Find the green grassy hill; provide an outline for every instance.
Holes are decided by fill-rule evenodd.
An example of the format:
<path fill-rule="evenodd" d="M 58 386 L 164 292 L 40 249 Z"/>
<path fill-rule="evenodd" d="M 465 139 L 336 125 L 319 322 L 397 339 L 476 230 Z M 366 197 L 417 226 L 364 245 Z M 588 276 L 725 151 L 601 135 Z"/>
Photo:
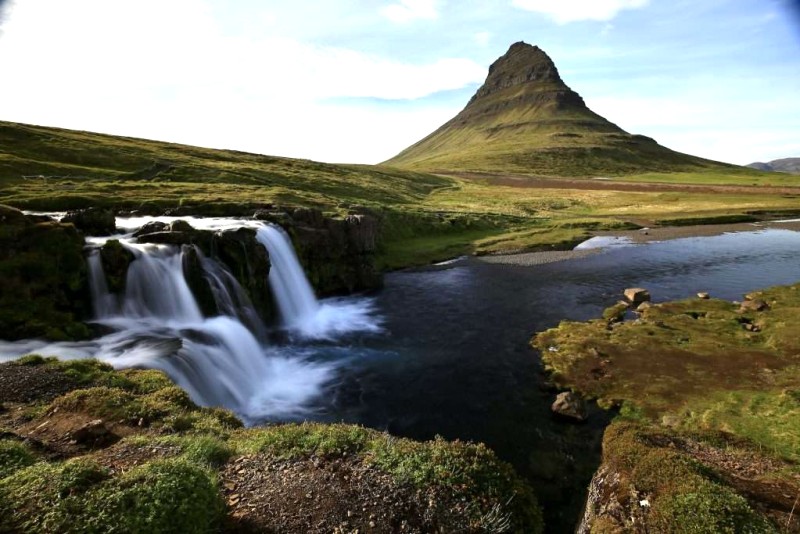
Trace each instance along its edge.
<path fill-rule="evenodd" d="M 622 175 L 646 171 L 669 172 L 730 169 L 734 166 L 699 158 L 667 149 L 648 137 L 630 134 L 589 109 L 581 97 L 562 81 L 552 60 L 539 48 L 521 42 L 513 44 L 507 53 L 491 65 L 486 81 L 461 112 L 430 135 L 403 151 L 384 164 L 410 169 L 432 171 L 474 171 L 573 176 Z"/>
<path fill-rule="evenodd" d="M 92 207 L 103 207 L 154 214 L 249 215 L 258 209 L 272 205 L 283 208 L 312 207 L 334 216 L 368 208 L 380 218 L 383 244 L 379 260 L 381 267 L 394 268 L 446 259 L 462 254 L 566 248 L 597 230 L 630 227 L 632 223 L 653 226 L 661 220 L 713 220 L 717 217 L 768 211 L 779 213 L 797 212 L 796 176 L 733 167 L 720 169 L 698 166 L 694 172 L 652 172 L 603 181 L 599 190 L 591 180 L 545 180 L 549 187 L 541 188 L 524 175 L 521 182 L 438 175 L 386 166 L 341 165 L 207 148 L 0 121 L 0 202 L 21 209 L 55 211 Z M 612 131 L 615 127 L 595 115 L 596 128 Z M 560 165 L 576 165 L 575 159 L 559 158 Z M 685 184 L 700 184 L 698 189 Z"/>
<path fill-rule="evenodd" d="M 308 205 L 331 209 L 343 204 L 380 205 L 417 203 L 434 189 L 451 185 L 449 179 L 413 172 L 362 165 L 334 165 L 310 161 L 261 155 L 229 150 L 219 150 L 86 132 L 5 122 L 0 122 L 0 201 L 21 208 L 48 209 L 65 209 L 104 205 L 134 209 L 148 202 L 168 209 L 178 204 L 207 206 L 223 213 L 227 207 L 273 203 L 289 205 Z"/>

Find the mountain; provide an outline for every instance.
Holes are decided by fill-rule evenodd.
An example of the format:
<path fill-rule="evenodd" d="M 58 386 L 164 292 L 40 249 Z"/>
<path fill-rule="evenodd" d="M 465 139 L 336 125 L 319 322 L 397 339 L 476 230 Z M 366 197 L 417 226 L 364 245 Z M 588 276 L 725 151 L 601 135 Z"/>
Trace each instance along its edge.
<path fill-rule="evenodd" d="M 763 162 L 756 162 L 746 165 L 748 167 L 759 170 L 766 171 L 783 172 L 793 174 L 800 174 L 800 158 L 796 157 L 792 158 L 785 158 L 773 160 L 765 163 Z"/>
<path fill-rule="evenodd" d="M 516 173 L 540 175 L 591 176 L 599 174 L 619 175 L 647 171 L 689 171 L 732 166 L 672 151 L 645 136 L 631 135 L 587 107 L 582 97 L 563 82 L 554 63 L 542 49 L 523 42 L 512 44 L 507 53 L 491 64 L 486 80 L 461 112 L 434 132 L 384 163 L 403 168 L 431 171 L 468 171 Z"/>

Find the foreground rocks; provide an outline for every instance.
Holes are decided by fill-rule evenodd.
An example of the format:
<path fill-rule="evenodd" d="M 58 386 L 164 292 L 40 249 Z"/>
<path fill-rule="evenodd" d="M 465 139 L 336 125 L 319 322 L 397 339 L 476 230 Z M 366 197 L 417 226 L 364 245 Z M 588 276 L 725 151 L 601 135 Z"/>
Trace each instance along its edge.
<path fill-rule="evenodd" d="M 125 532 L 275 532 L 298 533 L 363 532 L 502 532 L 535 533 L 542 531 L 541 514 L 530 487 L 484 446 L 438 440 L 422 443 L 351 425 L 295 424 L 246 429 L 230 412 L 197 406 L 161 372 L 144 370 L 114 371 L 104 364 L 84 360 L 61 362 L 30 356 L 16 362 L 0 364 L 0 385 L 24 375 L 36 396 L 28 397 L 0 389 L 0 532 L 103 532 L 118 528 Z"/>

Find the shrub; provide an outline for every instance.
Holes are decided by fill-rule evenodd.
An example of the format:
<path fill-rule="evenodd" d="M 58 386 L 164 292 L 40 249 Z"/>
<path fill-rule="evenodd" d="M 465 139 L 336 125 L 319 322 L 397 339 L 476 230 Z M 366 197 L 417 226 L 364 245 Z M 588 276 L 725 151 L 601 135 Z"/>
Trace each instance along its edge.
<path fill-rule="evenodd" d="M 36 460 L 29 450 L 22 444 L 18 442 L 9 440 L 0 440 L 0 479 L 4 478 L 18 470 L 33 464 Z"/>

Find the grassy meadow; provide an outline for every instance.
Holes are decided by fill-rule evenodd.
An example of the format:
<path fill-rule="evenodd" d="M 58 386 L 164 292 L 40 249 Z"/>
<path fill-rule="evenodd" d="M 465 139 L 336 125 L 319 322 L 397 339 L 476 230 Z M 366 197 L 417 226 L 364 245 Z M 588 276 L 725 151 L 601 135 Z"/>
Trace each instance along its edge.
<path fill-rule="evenodd" d="M 479 254 L 569 247 L 595 231 L 686 220 L 694 221 L 759 212 L 789 212 L 800 210 L 796 195 L 764 188 L 769 185 L 794 186 L 798 178 L 786 175 L 735 168 L 683 173 L 646 173 L 614 179 L 643 184 L 643 191 L 594 190 L 565 184 L 563 188 L 513 186 L 381 166 L 331 164 L 59 129 L 0 122 L 0 203 L 23 209 L 56 211 L 96 206 L 155 213 L 176 209 L 208 215 L 247 215 L 264 206 L 313 207 L 335 216 L 362 209 L 373 210 L 382 220 L 385 240 L 380 262 L 386 269 L 423 264 L 463 254 Z M 646 184 L 654 183 L 752 186 L 746 191 L 646 190 Z"/>

